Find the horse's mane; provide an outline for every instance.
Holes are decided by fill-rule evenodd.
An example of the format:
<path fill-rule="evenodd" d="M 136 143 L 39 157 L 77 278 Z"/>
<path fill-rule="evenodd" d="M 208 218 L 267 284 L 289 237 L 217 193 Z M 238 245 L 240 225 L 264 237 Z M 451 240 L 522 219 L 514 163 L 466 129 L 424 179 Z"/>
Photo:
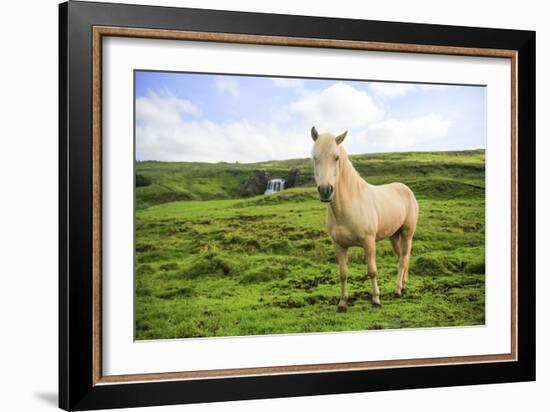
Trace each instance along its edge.
<path fill-rule="evenodd" d="M 363 180 L 352 164 L 344 147 L 340 146 L 339 176 L 339 180 L 338 184 L 346 187 L 350 190 L 353 191 L 357 190 Z"/>

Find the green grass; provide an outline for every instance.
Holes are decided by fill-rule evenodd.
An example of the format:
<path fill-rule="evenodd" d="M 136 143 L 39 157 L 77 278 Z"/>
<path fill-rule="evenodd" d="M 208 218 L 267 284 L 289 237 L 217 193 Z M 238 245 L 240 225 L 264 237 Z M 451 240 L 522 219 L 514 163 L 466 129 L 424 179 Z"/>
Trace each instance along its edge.
<path fill-rule="evenodd" d="M 480 325 L 485 323 L 485 194 L 484 151 L 417 153 L 400 153 L 352 156 L 352 161 L 360 173 L 372 184 L 401 180 L 414 190 L 420 204 L 420 218 L 413 244 L 409 287 L 402 298 L 393 298 L 397 266 L 397 261 L 387 240 L 376 243 L 382 308 L 373 308 L 370 302 L 371 287 L 362 251 L 357 248 L 350 249 L 349 308 L 345 314 L 335 312 L 339 296 L 338 266 L 325 226 L 326 205 L 318 201 L 314 187 L 310 160 L 302 159 L 252 164 L 225 164 L 138 162 L 137 171 L 149 184 L 137 188 L 136 239 L 136 339 L 147 339 L 244 335 L 469 325 Z M 274 177 L 282 177 L 293 167 L 299 169 L 302 176 L 300 186 L 274 195 L 239 199 L 235 194 L 240 184 L 256 171 L 265 169 Z"/>

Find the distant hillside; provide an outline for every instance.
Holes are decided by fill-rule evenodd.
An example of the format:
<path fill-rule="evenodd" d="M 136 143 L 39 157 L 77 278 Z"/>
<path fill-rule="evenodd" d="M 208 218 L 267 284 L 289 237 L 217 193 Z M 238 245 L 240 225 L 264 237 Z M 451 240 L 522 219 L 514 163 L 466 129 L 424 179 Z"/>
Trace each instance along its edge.
<path fill-rule="evenodd" d="M 310 159 L 294 159 L 282 161 L 274 161 L 244 164 L 234 163 L 164 162 L 150 161 L 136 162 L 136 181 L 138 186 L 136 190 L 137 208 L 141 209 L 154 205 L 173 201 L 223 199 L 242 197 L 242 187 L 257 173 L 265 173 L 272 178 L 283 178 L 293 169 L 297 169 L 300 175 L 298 186 L 314 186 L 313 167 Z M 410 186 L 418 197 L 453 198 L 459 196 L 483 196 L 485 188 L 485 150 L 474 150 L 472 151 L 440 152 L 415 152 L 351 155 L 350 159 L 357 170 L 369 183 L 378 184 L 394 181 L 400 181 Z"/>

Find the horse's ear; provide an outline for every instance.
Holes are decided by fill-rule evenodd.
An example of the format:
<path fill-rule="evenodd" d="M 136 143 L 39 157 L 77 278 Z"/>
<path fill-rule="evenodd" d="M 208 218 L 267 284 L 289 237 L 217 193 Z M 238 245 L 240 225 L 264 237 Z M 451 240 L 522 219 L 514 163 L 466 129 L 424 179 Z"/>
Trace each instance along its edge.
<path fill-rule="evenodd" d="M 345 131 L 345 132 L 339 135 L 335 138 L 335 140 L 338 145 L 342 143 L 345 138 L 347 134 L 347 131 Z"/>
<path fill-rule="evenodd" d="M 314 125 L 311 130 L 311 136 L 314 142 L 315 141 L 316 141 L 319 135 Z"/>

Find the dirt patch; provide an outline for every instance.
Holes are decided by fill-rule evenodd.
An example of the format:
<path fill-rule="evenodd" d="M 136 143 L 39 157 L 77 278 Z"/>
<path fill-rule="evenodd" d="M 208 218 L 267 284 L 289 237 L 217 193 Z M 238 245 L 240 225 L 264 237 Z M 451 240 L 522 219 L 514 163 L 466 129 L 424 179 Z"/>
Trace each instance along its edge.
<path fill-rule="evenodd" d="M 292 279 L 288 281 L 288 285 L 292 288 L 300 289 L 308 291 L 315 289 L 318 285 L 323 284 L 330 284 L 332 285 L 337 283 L 333 276 L 327 275 L 323 275 L 312 278 L 300 279 Z"/>

